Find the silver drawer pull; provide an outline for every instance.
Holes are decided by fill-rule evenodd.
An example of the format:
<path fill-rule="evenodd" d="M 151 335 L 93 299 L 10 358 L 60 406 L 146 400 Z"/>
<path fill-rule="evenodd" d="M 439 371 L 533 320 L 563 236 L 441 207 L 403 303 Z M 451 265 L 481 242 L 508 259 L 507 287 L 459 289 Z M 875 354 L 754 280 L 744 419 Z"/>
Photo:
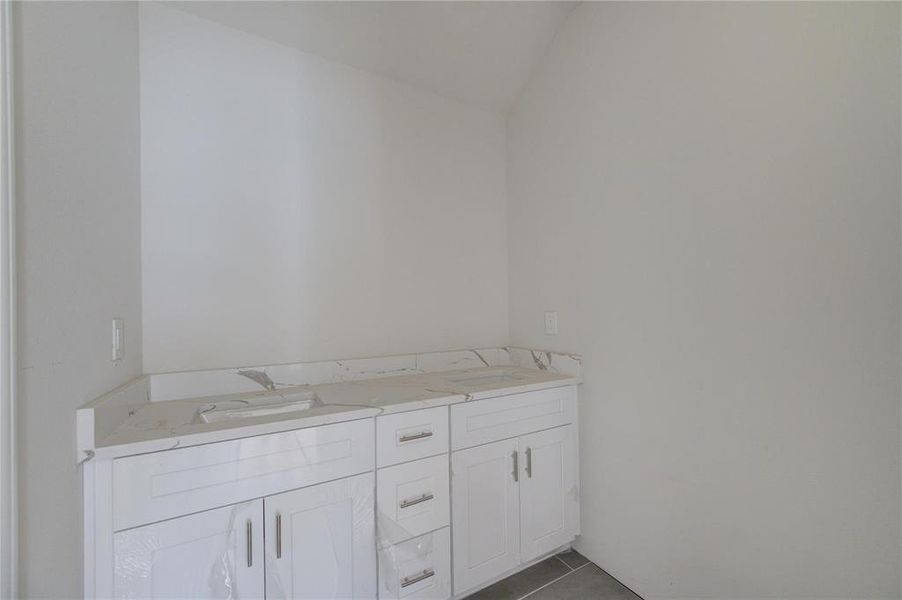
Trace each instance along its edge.
<path fill-rule="evenodd" d="M 526 472 L 529 478 L 532 478 L 532 449 L 527 446 L 526 453 L 527 462 L 526 465 Z"/>
<path fill-rule="evenodd" d="M 403 578 L 401 581 L 401 587 L 403 588 L 414 584 L 434 576 L 436 572 L 432 569 L 424 569 L 421 573 Z"/>
<path fill-rule="evenodd" d="M 249 518 L 246 523 L 246 543 L 247 567 L 250 568 L 253 566 L 253 535 L 252 522 Z"/>
<path fill-rule="evenodd" d="M 433 436 L 433 431 L 424 431 L 419 433 L 406 435 L 402 435 L 399 440 L 401 443 L 427 438 Z"/>
<path fill-rule="evenodd" d="M 400 501 L 400 508 L 404 509 L 430 500 L 434 499 L 434 495 L 430 492 L 428 492 L 416 497 L 407 499 Z"/>
<path fill-rule="evenodd" d="M 280 559 L 282 555 L 282 533 L 281 514 L 277 512 L 276 517 L 276 558 Z"/>
<path fill-rule="evenodd" d="M 514 450 L 512 453 L 513 467 L 512 475 L 515 482 L 519 482 L 519 470 L 518 451 Z"/>

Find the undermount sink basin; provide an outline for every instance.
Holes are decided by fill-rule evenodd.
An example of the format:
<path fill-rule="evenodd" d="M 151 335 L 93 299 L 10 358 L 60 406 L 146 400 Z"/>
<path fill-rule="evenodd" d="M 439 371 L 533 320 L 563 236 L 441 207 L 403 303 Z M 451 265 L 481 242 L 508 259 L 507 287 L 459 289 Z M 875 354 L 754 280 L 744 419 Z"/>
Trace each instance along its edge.
<path fill-rule="evenodd" d="M 493 385 L 518 381 L 523 378 L 505 371 L 493 371 L 470 374 L 460 375 L 452 377 L 447 377 L 446 380 L 452 383 L 466 386 Z"/>
<path fill-rule="evenodd" d="M 306 392 L 296 392 L 276 393 L 243 399 L 225 400 L 204 405 L 197 411 L 197 418 L 204 423 L 212 423 L 231 420 L 305 411 L 323 404 L 314 392 Z"/>

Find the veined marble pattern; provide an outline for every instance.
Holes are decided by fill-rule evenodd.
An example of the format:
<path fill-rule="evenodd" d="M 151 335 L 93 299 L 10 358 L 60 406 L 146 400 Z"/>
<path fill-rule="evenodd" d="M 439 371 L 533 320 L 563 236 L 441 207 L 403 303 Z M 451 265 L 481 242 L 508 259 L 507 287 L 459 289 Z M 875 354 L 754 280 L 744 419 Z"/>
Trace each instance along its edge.
<path fill-rule="evenodd" d="M 500 347 L 342 360 L 169 373 L 150 375 L 150 401 L 158 401 L 258 391 L 301 385 L 347 382 L 375 378 L 490 366 L 516 366 L 566 375 L 579 375 L 580 356 L 514 347 Z"/>
<path fill-rule="evenodd" d="M 445 352 L 425 353 L 417 355 L 417 367 L 422 372 L 430 372 L 455 369 L 477 368 L 482 367 L 507 365 L 506 358 L 502 361 L 500 348 L 484 348 Z"/>
<path fill-rule="evenodd" d="M 507 347 L 500 349 L 508 354 L 507 364 L 524 368 L 533 368 L 566 375 L 580 375 L 581 356 L 573 354 L 561 353 L 516 347 Z"/>
<path fill-rule="evenodd" d="M 423 372 L 417 368 L 417 355 L 400 355 L 375 358 L 354 359 L 335 361 L 339 368 L 338 377 L 333 382 L 341 382 L 401 375 L 416 374 Z"/>

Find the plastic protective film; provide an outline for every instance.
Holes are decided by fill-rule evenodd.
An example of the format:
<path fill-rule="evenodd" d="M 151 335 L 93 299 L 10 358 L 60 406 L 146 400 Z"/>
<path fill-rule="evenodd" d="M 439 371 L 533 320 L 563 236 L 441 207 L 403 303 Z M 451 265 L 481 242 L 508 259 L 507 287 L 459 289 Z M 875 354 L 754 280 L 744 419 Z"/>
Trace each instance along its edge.
<path fill-rule="evenodd" d="M 377 526 L 379 554 L 379 598 L 410 598 L 443 600 L 451 597 L 450 560 L 450 530 L 448 526 L 419 535 L 417 531 L 407 531 L 389 511 L 380 509 L 377 514 Z"/>
<path fill-rule="evenodd" d="M 116 598 L 148 598 L 152 597 L 238 599 L 267 598 L 377 598 L 377 568 L 374 508 L 374 473 L 360 475 L 277 494 L 253 501 L 142 526 L 114 534 L 115 556 L 114 586 Z"/>
<path fill-rule="evenodd" d="M 153 597 L 230 599 L 254 597 L 262 587 L 254 584 L 263 576 L 262 557 L 255 563 L 247 551 L 262 542 L 262 532 L 254 527 L 262 523 L 262 501 L 258 500 L 138 527 L 114 534 L 115 557 L 114 570 L 115 597 L 141 599 Z"/>
<path fill-rule="evenodd" d="M 374 505 L 374 473 L 360 475 L 279 494 L 265 498 L 267 530 L 266 551 L 266 598 L 376 598 L 376 573 Z"/>

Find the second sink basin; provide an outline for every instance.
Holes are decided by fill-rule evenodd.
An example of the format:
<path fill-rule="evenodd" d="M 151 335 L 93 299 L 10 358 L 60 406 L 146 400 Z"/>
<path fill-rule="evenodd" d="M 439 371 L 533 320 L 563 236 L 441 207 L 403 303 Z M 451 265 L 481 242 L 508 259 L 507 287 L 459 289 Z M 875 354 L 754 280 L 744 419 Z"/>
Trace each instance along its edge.
<path fill-rule="evenodd" d="M 234 399 L 211 403 L 203 406 L 198 410 L 197 418 L 204 423 L 209 423 L 303 411 L 322 405 L 320 399 L 313 391 L 275 393 L 243 399 Z"/>

